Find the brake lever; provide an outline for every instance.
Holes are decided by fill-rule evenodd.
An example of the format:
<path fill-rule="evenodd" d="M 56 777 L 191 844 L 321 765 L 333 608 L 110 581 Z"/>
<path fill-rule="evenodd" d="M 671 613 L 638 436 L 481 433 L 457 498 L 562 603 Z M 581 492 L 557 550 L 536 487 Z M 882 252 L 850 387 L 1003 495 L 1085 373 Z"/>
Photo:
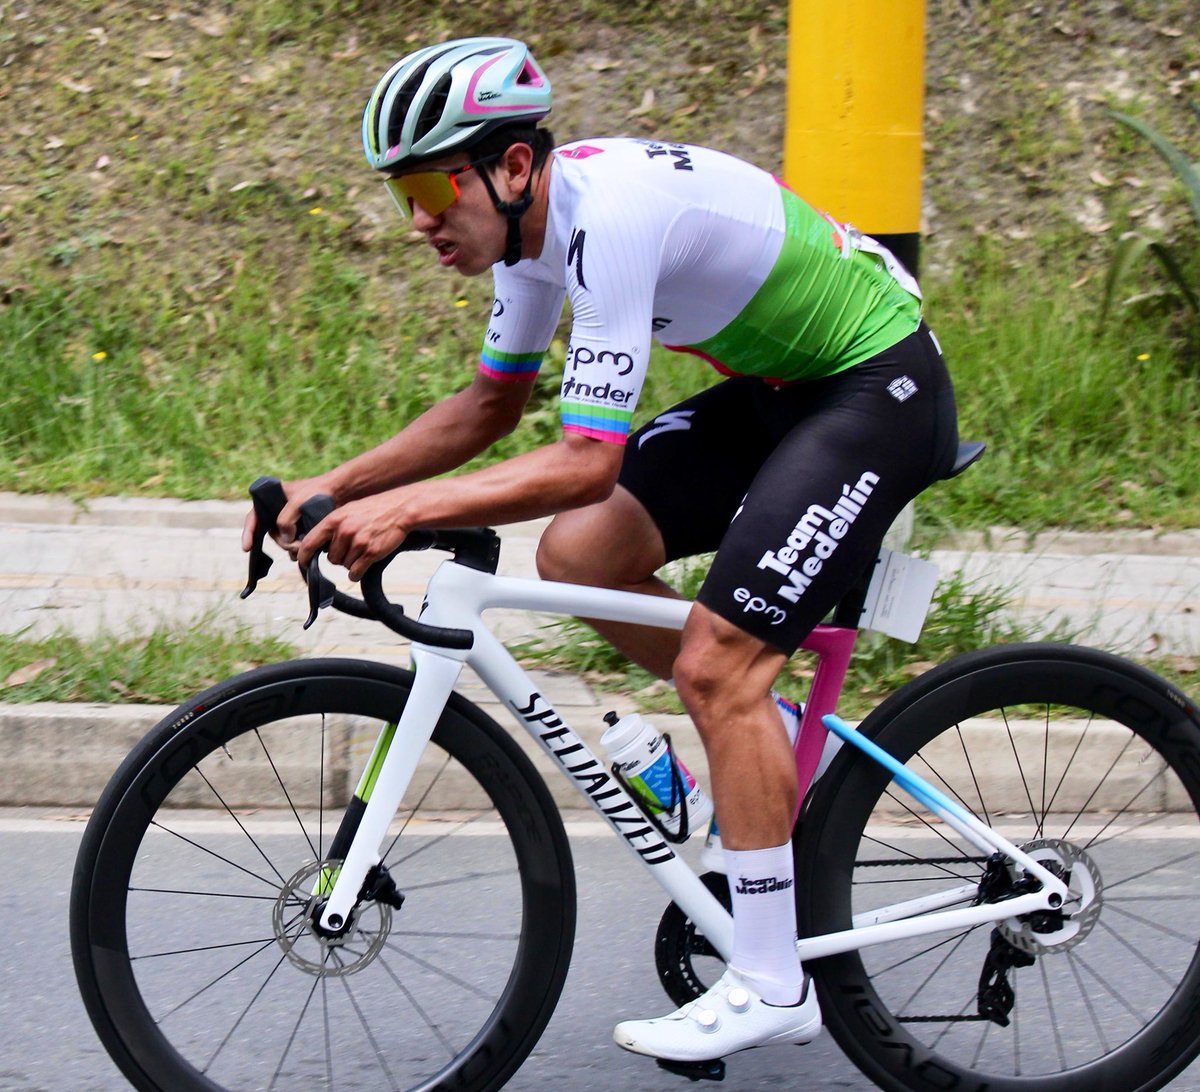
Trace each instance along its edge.
<path fill-rule="evenodd" d="M 319 553 L 313 555 L 306 566 L 301 568 L 308 589 L 309 615 L 302 627 L 306 630 L 314 624 L 320 611 L 332 605 L 337 591 L 336 586 L 321 572 L 318 562 Z M 300 537 L 309 532 L 335 509 L 334 501 L 328 495 L 318 495 L 310 498 L 301 505 L 297 526 Z"/>
<path fill-rule="evenodd" d="M 263 549 L 266 536 L 276 528 L 278 516 L 288 501 L 279 479 L 263 476 L 255 480 L 249 488 L 255 514 L 255 527 L 248 562 L 248 580 L 239 597 L 245 599 L 255 590 L 259 581 L 267 576 L 273 564 L 273 559 Z"/>

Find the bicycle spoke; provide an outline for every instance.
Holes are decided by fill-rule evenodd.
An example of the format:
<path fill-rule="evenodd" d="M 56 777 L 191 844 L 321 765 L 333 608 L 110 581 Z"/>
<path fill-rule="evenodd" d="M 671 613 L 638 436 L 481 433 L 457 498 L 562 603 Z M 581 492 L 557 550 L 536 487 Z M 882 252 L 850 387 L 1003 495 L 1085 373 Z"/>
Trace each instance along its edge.
<path fill-rule="evenodd" d="M 318 987 L 324 979 L 314 979 L 300 1012 L 284 1046 L 284 1050 L 274 1071 L 269 1087 L 275 1088 L 289 1056 L 302 1023 Z M 332 1087 L 332 1083 L 329 1079 L 328 1066 L 326 1067 L 327 1087 Z"/>
<path fill-rule="evenodd" d="M 1134 1021 L 1140 1025 L 1145 1022 L 1144 1016 L 1132 1006 L 1121 992 L 1113 987 L 1109 980 L 1101 976 L 1081 954 L 1076 957 L 1080 966 L 1106 993 L 1110 997 L 1118 1003 Z"/>
<path fill-rule="evenodd" d="M 246 964 L 264 951 L 268 950 L 274 943 L 274 937 L 243 959 L 212 979 L 162 1015 L 157 1021 L 161 1024 Z"/>
<path fill-rule="evenodd" d="M 1069 1066 L 1062 1038 L 1060 1025 L 1054 1007 L 1054 999 L 1048 978 L 1047 963 L 1046 959 L 1039 959 L 1037 965 L 1041 980 L 1049 1018 L 1048 1022 L 1056 1047 L 1060 1064 L 1065 1071 Z"/>
<path fill-rule="evenodd" d="M 154 820 L 151 825 L 155 828 L 173 836 L 187 844 L 258 881 L 277 890 L 279 885 L 275 881 L 266 878 L 214 851 Z"/>
<path fill-rule="evenodd" d="M 205 783 L 229 816 L 243 833 L 271 870 L 275 872 L 281 885 L 286 883 L 285 878 L 278 870 L 257 841 L 250 833 L 238 817 L 225 801 L 198 765 L 192 768 Z"/>
<path fill-rule="evenodd" d="M 392 1090 L 398 1090 L 399 1086 L 392 1072 L 387 1063 L 386 1055 L 374 1033 L 371 1029 L 365 1015 L 356 998 L 347 978 L 343 977 L 339 979 L 343 987 L 348 1001 L 353 1009 L 371 1047 L 375 1059 L 386 1076 Z"/>
<path fill-rule="evenodd" d="M 396 954 L 404 957 L 423 969 L 429 971 L 442 980 L 457 986 L 465 992 L 481 999 L 488 1001 L 492 1000 L 488 993 L 472 983 L 461 977 L 443 969 L 418 956 L 410 950 L 398 946 L 394 949 Z"/>
<path fill-rule="evenodd" d="M 970 929 L 925 948 L 904 959 L 882 968 L 876 972 L 877 977 L 886 974 L 951 944 L 949 949 L 943 953 L 940 961 L 925 977 L 907 999 L 901 1002 L 898 1007 L 903 1011 L 909 1009 L 923 990 L 929 985 L 935 975 L 946 966 L 949 959 L 960 951 L 961 947 L 975 930 Z M 900 1016 L 901 1021 L 905 1018 Z"/>
<path fill-rule="evenodd" d="M 174 949 L 159 952 L 147 953 L 130 957 L 131 962 L 139 962 L 148 960 L 206 952 L 210 952 L 256 945 L 260 945 L 264 948 L 269 946 L 275 938 L 257 938 L 249 940 L 224 942 L 186 948 Z"/>
<path fill-rule="evenodd" d="M 404 890 L 409 894 L 422 891 L 450 888 L 475 881 L 511 877 L 511 869 L 502 870 L 465 872 L 460 875 L 453 876 L 425 883 L 406 884 Z"/>
<path fill-rule="evenodd" d="M 1046 808 L 1046 815 L 1051 812 L 1061 790 L 1088 735 L 1094 723 L 1094 717 L 1089 716 L 1082 731 L 1077 738 L 1074 748 L 1065 763 L 1057 785 Z"/>
<path fill-rule="evenodd" d="M 919 855 L 873 835 L 868 835 L 862 840 L 899 855 L 901 861 L 886 859 L 880 862 L 859 859 L 856 863 L 858 867 L 870 867 L 876 865 L 896 865 L 908 862 L 924 865 L 935 863 L 943 876 L 971 883 L 978 877 L 972 877 L 945 866 L 946 859 L 942 858 L 932 859 L 926 855 Z M 933 831 L 943 842 L 958 850 L 964 864 L 972 863 L 966 853 L 938 831 Z M 930 826 L 926 820 L 925 825 Z"/>
<path fill-rule="evenodd" d="M 417 1013 L 427 1029 L 439 1039 L 446 1053 L 447 1057 L 452 1058 L 455 1053 L 455 1048 L 443 1031 L 440 1025 L 436 1023 L 392 968 L 386 958 L 381 958 L 380 964 L 396 986 L 401 991 Z"/>
<path fill-rule="evenodd" d="M 1022 786 L 1032 814 L 1038 816 L 1038 811 L 1033 802 L 1025 774 L 1025 769 L 1020 757 L 1009 718 L 1007 709 L 999 709 L 1013 755 Z M 1039 838 L 1042 834 L 1042 827 L 1040 817 L 1036 833 Z"/>
<path fill-rule="evenodd" d="M 1200 856 L 1200 851 L 1188 852 L 1118 880 L 1107 882 L 1106 887 L 1106 896 L 1116 889 L 1155 873 L 1195 859 Z"/>
<path fill-rule="evenodd" d="M 290 794 L 268 749 L 260 731 L 256 729 L 254 734 L 271 769 L 277 783 L 315 859 L 320 860 L 321 854 L 313 843 L 297 810 Z M 318 800 L 321 801 L 323 796 L 323 732 L 322 735 L 321 776 L 318 786 Z"/>
<path fill-rule="evenodd" d="M 1197 938 L 1195 934 L 1188 936 L 1174 929 L 1159 921 L 1136 914 L 1120 905 L 1118 900 L 1110 900 L 1112 911 L 1117 914 L 1140 924 L 1149 929 L 1189 945 L 1197 944 Z"/>
<path fill-rule="evenodd" d="M 256 1003 L 260 999 L 280 968 L 286 962 L 286 954 L 282 954 L 266 977 L 218 1044 L 200 1072 L 208 1073 L 224 1049 Z"/>
<path fill-rule="evenodd" d="M 405 817 L 400 830 L 395 836 L 382 856 L 384 860 L 388 859 L 395 848 L 400 838 L 407 831 L 408 827 L 422 807 L 448 767 L 450 762 L 450 756 L 446 755 L 439 768 L 430 780 L 424 791 Z"/>
<path fill-rule="evenodd" d="M 191 890 L 176 888 L 139 887 L 129 887 L 130 893 L 143 893 L 206 898 L 231 899 L 237 900 L 275 902 L 278 896 L 264 895 L 255 895 L 232 892 L 220 892 L 205 890 Z"/>
<path fill-rule="evenodd" d="M 1111 1048 L 1105 1032 L 1103 1023 L 1099 1018 L 1093 1003 L 1090 991 L 1084 986 L 1074 954 L 1069 951 L 1065 953 L 1068 966 L 1078 988 L 1078 996 L 1083 1002 L 1088 1012 L 1092 1025 L 1101 1041 L 1104 1052 L 1108 1052 Z"/>

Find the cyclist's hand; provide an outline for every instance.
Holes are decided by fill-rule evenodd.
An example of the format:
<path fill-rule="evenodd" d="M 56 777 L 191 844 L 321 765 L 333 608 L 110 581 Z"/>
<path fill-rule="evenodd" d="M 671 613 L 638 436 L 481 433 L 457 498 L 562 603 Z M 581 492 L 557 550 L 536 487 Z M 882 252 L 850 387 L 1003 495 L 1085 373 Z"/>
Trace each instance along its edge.
<path fill-rule="evenodd" d="M 326 547 L 330 562 L 348 569 L 350 580 L 359 581 L 370 566 L 385 557 L 402 544 L 409 530 L 403 516 L 403 508 L 398 495 L 402 490 L 392 490 L 349 503 L 335 510 L 307 534 L 299 544 L 294 559 L 304 566 L 322 547 Z"/>
<path fill-rule="evenodd" d="M 288 502 L 278 516 L 275 530 L 270 534 L 276 543 L 285 549 L 294 561 L 298 547 L 296 528 L 301 505 L 312 496 L 332 493 L 332 487 L 325 476 L 281 483 Z M 251 549 L 257 522 L 255 510 L 252 506 L 244 521 L 242 540 L 242 549 L 247 552 Z"/>

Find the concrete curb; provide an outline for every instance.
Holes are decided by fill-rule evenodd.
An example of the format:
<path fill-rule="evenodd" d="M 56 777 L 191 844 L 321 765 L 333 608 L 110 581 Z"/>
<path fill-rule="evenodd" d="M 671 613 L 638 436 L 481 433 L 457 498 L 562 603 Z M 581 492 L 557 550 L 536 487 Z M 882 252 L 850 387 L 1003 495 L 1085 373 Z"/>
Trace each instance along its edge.
<path fill-rule="evenodd" d="M 77 499 L 57 495 L 23 494 L 0 491 L 0 523 L 61 526 L 166 527 L 201 530 L 240 528 L 248 508 L 248 500 L 185 500 L 170 498 L 112 497 Z M 986 530 L 951 533 L 939 541 L 937 549 L 1013 553 L 1046 553 L 1085 556 L 1101 553 L 1152 556 L 1200 556 L 1200 529 L 1161 531 L 1140 529 L 1082 532 L 1058 530 L 1031 532 L 1012 527 L 996 526 Z M 541 520 L 509 526 L 503 530 L 506 538 L 549 521 Z"/>
<path fill-rule="evenodd" d="M 66 497 L 0 493 L 0 526 L 10 563 L 1 580 L 9 632 L 44 623 L 84 634 L 102 624 L 134 624 L 163 615 L 181 625 L 218 603 L 221 618 L 296 637 L 303 608 L 294 583 L 281 581 L 243 603 L 236 598 L 244 564 L 236 541 L 247 507 L 246 501 L 108 497 L 77 501 Z M 1110 631 L 1143 637 L 1148 623 L 1157 627 L 1152 638 L 1190 652 L 1200 650 L 1195 621 L 1200 615 L 1200 530 L 1026 533 L 1009 527 L 949 536 L 934 553 L 951 566 L 998 576 L 1006 585 L 1030 590 L 1018 607 L 1034 618 L 1071 612 L 1085 624 L 1101 611 Z M 89 808 L 132 745 L 168 711 L 156 706 L 0 705 L 0 804 Z M 330 617 L 298 646 L 308 654 L 338 654 L 395 660 L 404 653 L 370 624 Z M 561 676 L 545 680 L 544 691 L 575 731 L 596 748 L 607 708 L 628 711 L 632 703 L 594 694 L 581 680 Z M 521 740 L 564 809 L 586 805 L 479 682 L 464 676 L 460 690 Z M 502 573 L 531 576 L 535 547 L 546 519 L 503 527 Z M 670 730 L 690 770 L 708 782 L 703 749 L 688 718 L 654 717 L 661 728 Z M 412 610 L 418 606 L 425 578 L 439 559 L 414 554 L 397 593 Z M 529 632 L 530 618 L 498 612 L 494 621 L 509 635 Z"/>

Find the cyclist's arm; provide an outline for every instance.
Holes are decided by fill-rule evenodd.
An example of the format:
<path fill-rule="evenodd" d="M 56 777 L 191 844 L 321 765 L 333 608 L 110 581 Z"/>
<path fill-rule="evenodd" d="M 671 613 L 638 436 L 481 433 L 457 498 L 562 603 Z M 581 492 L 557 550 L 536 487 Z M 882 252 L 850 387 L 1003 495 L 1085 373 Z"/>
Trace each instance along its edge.
<path fill-rule="evenodd" d="M 532 382 L 497 381 L 479 372 L 469 386 L 431 407 L 390 439 L 317 477 L 283 483 L 288 502 L 278 518 L 279 540 L 286 544 L 293 541 L 299 506 L 312 495 L 329 494 L 339 504 L 435 476 L 462 465 L 516 428 L 532 389 Z M 253 509 L 246 518 L 243 534 L 243 549 L 248 549 L 256 526 Z"/>
<path fill-rule="evenodd" d="M 369 566 L 399 545 L 410 531 L 425 527 L 449 527 L 512 522 L 535 518 L 594 503 L 609 496 L 616 484 L 623 453 L 623 446 L 567 432 L 559 441 L 473 472 L 446 479 L 417 482 L 375 494 L 334 512 L 304 538 L 296 558 L 303 564 L 321 547 L 328 544 L 330 560 L 349 569 L 351 578 L 358 580 Z"/>

